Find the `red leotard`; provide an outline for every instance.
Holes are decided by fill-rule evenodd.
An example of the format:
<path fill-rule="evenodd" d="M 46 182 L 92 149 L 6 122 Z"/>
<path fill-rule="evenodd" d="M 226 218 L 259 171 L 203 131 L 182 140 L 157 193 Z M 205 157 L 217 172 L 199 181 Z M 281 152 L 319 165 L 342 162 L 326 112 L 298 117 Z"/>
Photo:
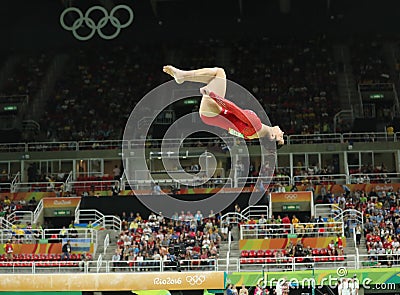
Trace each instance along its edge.
<path fill-rule="evenodd" d="M 243 135 L 244 138 L 247 138 L 253 135 L 262 128 L 262 124 L 260 119 L 258 117 L 253 111 L 249 110 L 243 110 L 230 101 L 223 98 L 212 92 L 209 95 L 216 103 L 222 107 L 221 113 L 213 117 L 203 116 L 205 115 L 200 115 L 202 121 L 206 124 L 219 127 L 228 131 L 233 130 Z"/>

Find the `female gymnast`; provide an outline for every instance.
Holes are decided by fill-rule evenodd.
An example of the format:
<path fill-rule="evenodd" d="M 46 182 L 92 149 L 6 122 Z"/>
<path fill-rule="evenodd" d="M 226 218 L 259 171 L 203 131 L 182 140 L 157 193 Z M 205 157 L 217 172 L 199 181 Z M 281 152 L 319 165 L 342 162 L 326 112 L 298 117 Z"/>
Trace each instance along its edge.
<path fill-rule="evenodd" d="M 163 66 L 163 71 L 173 77 L 178 84 L 180 84 L 186 81 L 205 83 L 205 87 L 200 88 L 202 98 L 199 110 L 200 117 L 205 124 L 219 127 L 227 130 L 230 134 L 247 139 L 253 139 L 266 137 L 277 142 L 278 148 L 284 144 L 283 134 L 285 133 L 277 126 L 271 127 L 261 123 L 259 118 L 252 110 L 243 110 L 230 101 L 224 98 L 226 91 L 226 78 L 225 71 L 221 68 L 206 68 L 187 71 L 178 69 L 170 65 Z"/>

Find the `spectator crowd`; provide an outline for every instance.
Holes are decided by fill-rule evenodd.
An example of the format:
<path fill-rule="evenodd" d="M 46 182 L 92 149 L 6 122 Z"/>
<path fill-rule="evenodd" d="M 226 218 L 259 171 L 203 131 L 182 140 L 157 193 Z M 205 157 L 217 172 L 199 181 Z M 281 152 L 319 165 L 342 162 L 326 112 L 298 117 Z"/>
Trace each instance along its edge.
<path fill-rule="evenodd" d="M 144 270 L 149 270 L 155 266 L 159 266 L 161 262 L 167 267 L 179 270 L 185 267 L 194 267 L 204 269 L 215 266 L 215 261 L 218 257 L 221 241 L 226 240 L 228 232 L 227 229 L 220 232 L 220 217 L 212 212 L 206 218 L 199 210 L 194 214 L 182 211 L 180 214 L 176 213 L 170 219 L 163 216 L 161 212 L 158 214 L 151 213 L 146 220 L 139 213 L 126 215 L 125 212 L 120 217 L 123 224 L 123 230 L 119 236 L 113 258 L 115 270 L 122 268 L 130 269 L 134 266 Z M 199 263 L 195 263 L 196 259 Z"/>

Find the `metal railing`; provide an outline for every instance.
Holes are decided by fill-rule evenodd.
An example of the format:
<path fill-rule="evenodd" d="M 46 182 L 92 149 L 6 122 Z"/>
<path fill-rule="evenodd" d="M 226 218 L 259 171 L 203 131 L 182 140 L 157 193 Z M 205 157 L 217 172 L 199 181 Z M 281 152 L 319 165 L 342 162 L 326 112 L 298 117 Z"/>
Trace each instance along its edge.
<path fill-rule="evenodd" d="M 398 134 L 393 134 L 391 135 L 385 132 L 370 132 L 368 133 L 346 133 L 342 134 L 343 142 L 354 142 L 352 143 L 359 142 L 394 142 L 398 141 L 398 137 L 396 135 Z"/>
<path fill-rule="evenodd" d="M 254 206 L 249 206 L 242 210 L 241 214 L 248 220 L 252 218 L 258 220 L 263 214 L 264 218 L 267 218 L 268 216 L 269 210 L 267 205 L 252 205 Z"/>
<path fill-rule="evenodd" d="M 243 221 L 248 221 L 248 218 L 244 216 L 240 213 L 234 212 L 229 212 L 221 216 L 221 223 L 225 223 L 233 225 L 236 225 Z"/>
<path fill-rule="evenodd" d="M 262 268 L 268 271 L 294 271 L 310 269 L 330 269 L 344 266 L 349 269 L 356 269 L 357 267 L 356 259 L 355 255 L 322 256 L 313 256 L 292 257 L 287 256 L 277 257 L 262 257 L 240 258 L 239 271 L 251 271 L 258 270 Z"/>
<path fill-rule="evenodd" d="M 10 228 L 14 225 L 8 221 L 5 217 L 0 217 L 0 229 L 5 229 Z"/>
<path fill-rule="evenodd" d="M 124 140 L 106 140 L 102 141 L 80 141 L 77 146 L 78 150 L 84 150 L 103 149 L 121 149 L 124 147 L 126 148 L 128 145 L 128 141 Z"/>
<path fill-rule="evenodd" d="M 229 188 L 233 188 L 233 182 L 231 178 L 211 178 L 205 182 L 205 179 L 198 177 L 194 177 L 190 179 L 165 179 L 143 180 L 123 180 L 123 183 L 121 187 L 126 189 L 128 187 L 135 190 L 152 190 L 153 187 L 156 181 L 160 186 L 162 188 L 166 186 L 169 188 L 173 187 L 178 189 L 186 186 L 190 187 L 192 186 L 199 187 L 216 188 L 225 186 Z"/>
<path fill-rule="evenodd" d="M 256 181 L 261 180 L 263 183 L 273 185 L 280 184 L 284 186 L 289 186 L 292 182 L 290 176 L 282 175 L 281 176 L 265 177 L 238 177 L 237 180 L 237 184 L 239 187 L 246 186 L 253 186 L 258 182 Z"/>
<path fill-rule="evenodd" d="M 0 192 L 11 192 L 11 190 L 12 186 L 10 182 L 2 182 L 4 183 L 0 183 Z"/>
<path fill-rule="evenodd" d="M 295 184 L 307 183 L 310 182 L 315 185 L 320 184 L 344 184 L 348 183 L 348 176 L 345 174 L 325 174 L 323 175 L 300 175 L 294 176 L 292 181 L 294 185 Z"/>
<path fill-rule="evenodd" d="M 91 243 L 96 243 L 97 239 L 97 230 L 95 230 L 91 228 L 81 228 L 77 227 L 79 228 L 53 229 L 44 229 L 43 231 L 42 238 L 51 242 L 61 241 L 63 239 L 75 238 L 82 239 L 90 239 Z"/>
<path fill-rule="evenodd" d="M 11 192 L 14 192 L 12 193 L 16 192 L 17 184 L 18 183 L 21 181 L 21 174 L 22 173 L 18 172 L 13 179 L 11 183 Z"/>
<path fill-rule="evenodd" d="M 102 180 L 101 178 L 104 176 L 106 176 L 103 172 L 99 171 L 83 172 L 79 171 L 72 172 L 71 170 L 71 177 L 70 181 L 75 180 L 76 180 L 79 178 L 84 178 L 81 180 L 77 180 L 80 181 L 85 181 L 89 180 L 90 181 L 94 181 L 97 179 Z M 94 179 L 89 179 L 89 178 L 93 178 Z"/>
<path fill-rule="evenodd" d="M 0 273 L 77 273 L 75 272 L 96 273 L 133 272 L 142 272 L 146 271 L 155 272 L 182 271 L 226 271 L 227 259 L 198 259 L 173 261 L 169 260 L 144 260 L 104 261 L 101 254 L 98 259 L 94 261 L 62 261 L 58 260 L 38 261 L 31 260 L 7 262 L 5 261 L 0 261 Z M 367 268 L 368 256 L 358 264 L 355 255 L 344 255 L 342 256 L 316 256 L 294 257 L 266 257 L 244 258 L 230 258 L 230 272 L 237 272 L 258 271 L 263 268 L 268 271 L 293 271 L 311 269 L 330 269 L 344 266 L 348 269 Z M 393 265 L 397 265 L 399 260 L 393 257 Z M 385 267 L 383 264 L 375 267 Z M 389 261 L 391 258 L 381 261 Z"/>
<path fill-rule="evenodd" d="M 78 215 L 79 219 L 74 223 L 81 224 L 92 222 L 93 223 L 97 220 L 101 219 L 104 215 L 105 214 L 103 214 L 97 210 L 93 209 L 80 209 Z"/>
<path fill-rule="evenodd" d="M 400 254 L 395 254 L 390 253 L 386 254 L 362 254 L 358 256 L 359 261 L 358 262 L 358 268 L 362 269 L 363 268 L 370 268 L 391 267 L 395 267 L 393 266 L 399 267 L 400 265 Z"/>
<path fill-rule="evenodd" d="M 7 220 L 12 224 L 21 224 L 25 225 L 29 224 L 33 224 L 34 219 L 34 215 L 32 211 L 15 211 L 13 212 L 7 216 Z"/>
<path fill-rule="evenodd" d="M 120 232 L 122 229 L 122 223 L 120 218 L 116 216 L 112 215 L 103 215 L 105 216 L 97 221 L 104 226 L 102 227 L 106 227 L 104 228 L 116 230 Z"/>
<path fill-rule="evenodd" d="M 71 187 L 72 192 L 74 192 L 78 195 L 80 195 L 84 192 L 97 191 L 110 191 L 111 194 L 111 189 L 115 182 L 119 182 L 116 180 L 103 180 L 95 181 L 97 180 L 93 180 L 91 181 L 69 181 L 68 183 Z"/>
<path fill-rule="evenodd" d="M 76 206 L 74 216 L 74 222 L 75 224 L 79 224 L 80 222 L 79 223 L 80 217 L 80 201 L 79 204 Z"/>
<path fill-rule="evenodd" d="M 97 260 L 96 272 L 98 273 L 101 269 L 102 265 L 102 254 L 100 254 Z"/>
<path fill-rule="evenodd" d="M 16 238 L 18 242 L 27 243 L 36 243 L 40 240 L 43 239 L 43 230 L 39 229 L 28 229 L 30 230 L 25 229 L 23 234 L 17 235 L 15 231 L 11 229 L 0 229 L 0 243 L 5 244 L 8 240 L 12 240 L 14 236 Z"/>
<path fill-rule="evenodd" d="M 343 210 L 336 204 L 317 204 L 314 206 L 315 210 L 315 217 L 317 217 L 318 219 L 319 216 L 327 218 L 328 217 L 340 214 Z M 329 216 L 324 216 L 327 214 Z"/>
<path fill-rule="evenodd" d="M 93 141 L 76 141 L 54 142 L 13 143 L 4 143 L 0 144 L 0 152 L 18 152 L 55 151 L 102 150 L 127 148 L 132 149 L 144 147 L 142 146 L 157 148 L 162 144 L 166 147 L 206 147 L 209 145 L 217 145 L 223 142 L 221 138 L 187 138 L 182 141 L 182 139 L 148 139 L 144 140 L 140 139 L 127 141 L 119 140 Z M 385 132 L 368 132 L 364 133 L 341 133 L 298 135 L 290 135 L 285 138 L 287 144 L 304 144 L 327 143 L 367 142 L 386 141 L 397 142 L 400 135 L 399 131 L 394 134 L 389 134 Z M 225 137 L 224 140 L 231 143 L 235 142 L 235 137 Z"/>
<path fill-rule="evenodd" d="M 37 205 L 33 213 L 33 223 L 36 224 L 39 220 L 44 208 L 43 201 L 43 199 L 41 199 Z"/>
<path fill-rule="evenodd" d="M 349 183 L 388 183 L 392 182 L 399 183 L 400 181 L 400 173 L 389 173 L 384 172 L 380 173 L 354 173 L 349 175 Z"/>
<path fill-rule="evenodd" d="M 62 182 L 16 182 L 13 188 L 14 193 L 15 192 L 32 192 L 30 191 L 37 192 L 52 192 L 56 189 L 64 185 L 64 183 Z"/>
<path fill-rule="evenodd" d="M 88 228 L 60 229 L 45 229 L 25 228 L 21 229 L 11 228 L 6 229 L 0 229 L 0 243 L 6 243 L 7 240 L 15 238 L 19 243 L 36 243 L 40 240 L 46 240 L 50 242 L 62 242 L 62 239 L 76 238 L 85 239 L 89 239 L 91 243 L 96 243 L 97 239 L 97 230 L 92 229 Z"/>
<path fill-rule="evenodd" d="M 25 143 L 3 143 L 1 144 L 0 145 L 0 152 L 25 152 L 27 151 L 27 147 Z"/>
<path fill-rule="evenodd" d="M 91 209 L 82 209 L 84 210 L 79 210 L 78 215 L 77 215 L 79 219 L 76 219 L 77 223 L 87 223 L 92 222 L 93 226 L 95 226 L 100 225 L 100 226 L 105 228 L 110 229 L 121 231 L 122 225 L 122 223 L 119 217 L 112 215 L 105 215 L 98 211 L 99 210 Z"/>
<path fill-rule="evenodd" d="M 39 142 L 35 143 L 35 142 L 31 143 L 27 143 L 26 150 L 26 152 L 42 152 L 47 151 L 45 152 L 54 151 L 72 151 L 77 149 L 77 142 L 71 141 L 67 141 L 63 142 Z"/>
<path fill-rule="evenodd" d="M 329 222 L 325 223 L 308 223 L 286 224 L 240 224 L 240 239 L 257 239 L 280 238 L 287 238 L 287 235 L 290 234 L 305 237 L 318 237 L 339 236 L 344 236 L 344 229 L 343 222 Z"/>
<path fill-rule="evenodd" d="M 363 215 L 363 214 L 361 211 L 353 209 L 348 209 L 344 210 L 339 214 L 334 217 L 334 220 L 337 222 L 344 222 L 348 221 L 350 226 L 354 226 L 358 224 L 360 224 L 363 229 L 364 222 Z"/>
<path fill-rule="evenodd" d="M 228 232 L 228 250 L 226 256 L 226 272 L 230 271 L 229 270 L 230 255 L 232 240 L 232 234 L 230 230 Z"/>
<path fill-rule="evenodd" d="M 107 255 L 106 254 L 107 249 L 110 244 L 110 238 L 109 234 L 107 234 L 104 240 L 104 250 L 103 255 Z"/>
<path fill-rule="evenodd" d="M 343 142 L 342 138 L 342 134 L 338 133 L 334 133 L 332 134 L 318 134 L 296 135 L 289 135 L 288 138 L 288 144 L 307 144 L 326 143 L 341 143 Z"/>

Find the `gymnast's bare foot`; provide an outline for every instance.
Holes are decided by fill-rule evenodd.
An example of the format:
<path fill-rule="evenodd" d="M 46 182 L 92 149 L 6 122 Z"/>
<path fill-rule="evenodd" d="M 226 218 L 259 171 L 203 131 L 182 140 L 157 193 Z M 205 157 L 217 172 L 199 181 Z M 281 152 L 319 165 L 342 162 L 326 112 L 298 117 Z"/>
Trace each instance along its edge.
<path fill-rule="evenodd" d="M 163 67 L 163 71 L 173 77 L 178 84 L 182 84 L 184 81 L 184 75 L 183 71 L 174 67 L 170 65 L 168 65 Z"/>

